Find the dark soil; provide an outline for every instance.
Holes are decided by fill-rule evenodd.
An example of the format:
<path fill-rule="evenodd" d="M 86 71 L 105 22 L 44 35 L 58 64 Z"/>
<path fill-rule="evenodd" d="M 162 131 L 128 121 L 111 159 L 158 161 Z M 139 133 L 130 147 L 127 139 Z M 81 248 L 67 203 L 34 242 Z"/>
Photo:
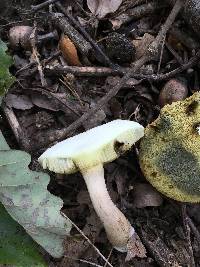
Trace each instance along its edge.
<path fill-rule="evenodd" d="M 16 81 L 5 96 L 1 111 L 0 127 L 10 147 L 27 151 L 32 155 L 31 169 L 42 170 L 37 159 L 46 148 L 63 139 L 117 118 L 137 121 L 145 127 L 158 117 L 161 107 L 169 102 L 163 91 L 167 82 L 175 78 L 184 86 L 184 93 L 179 96 L 170 91 L 170 101 L 180 100 L 199 90 L 199 66 L 197 53 L 200 46 L 200 40 L 194 32 L 191 25 L 179 14 L 169 29 L 163 43 L 159 43 L 158 55 L 145 62 L 121 87 L 116 94 L 99 107 L 97 102 L 114 88 L 125 72 L 126 74 L 138 59 L 145 56 L 147 45 L 154 40 L 171 11 L 173 6 L 166 1 L 162 7 L 157 2 L 153 2 L 151 10 L 146 5 L 146 1 L 137 1 L 136 8 L 131 0 L 124 0 L 117 11 L 99 19 L 92 14 L 84 0 L 70 1 L 63 1 L 61 6 L 54 4 L 35 11 L 30 5 L 39 5 L 42 1 L 27 1 L 9 0 L 0 2 L 0 38 L 8 44 L 9 52 L 14 57 L 14 64 L 10 70 L 16 77 Z M 127 259 L 125 254 L 113 250 L 108 261 L 115 267 L 138 266 L 200 266 L 200 208 L 198 204 L 187 205 L 176 202 L 161 195 L 150 187 L 141 187 L 136 200 L 136 185 L 147 184 L 138 164 L 139 141 L 132 150 L 115 161 L 105 166 L 107 187 L 113 200 L 135 228 L 147 251 L 147 256 L 143 258 L 135 257 Z M 103 255 L 108 256 L 112 248 L 108 241 L 103 228 L 92 207 L 82 175 L 57 175 L 50 173 L 52 180 L 48 189 L 54 194 L 61 197 L 64 201 L 63 211 L 90 239 Z M 108 266 L 75 228 L 66 242 L 66 257 L 59 261 L 47 256 L 50 266 L 82 267 L 91 265 L 77 260 L 83 259 L 99 266 Z M 28 38 L 28 45 L 19 44 L 18 46 L 11 44 L 9 37 L 9 29 L 19 25 L 35 27 L 32 36 Z M 82 25 L 77 28 L 65 13 L 60 21 L 55 14 L 63 13 L 63 9 Z M 99 108 L 91 116 L 87 116 L 88 110 L 95 107 Z M 64 32 L 70 40 L 65 39 L 62 44 L 60 40 Z M 83 30 L 90 34 L 90 40 L 84 36 Z M 160 91 L 166 98 L 159 100 Z M 18 123 L 17 127 L 13 120 L 13 115 Z M 124 22 L 122 18 L 122 14 L 128 19 Z M 150 193 L 147 204 L 145 196 Z M 47 33 L 53 33 L 42 39 Z M 192 58 L 194 64 L 188 64 Z M 78 121 L 85 114 L 85 119 Z M 174 69 L 178 69 L 175 73 L 171 73 Z"/>

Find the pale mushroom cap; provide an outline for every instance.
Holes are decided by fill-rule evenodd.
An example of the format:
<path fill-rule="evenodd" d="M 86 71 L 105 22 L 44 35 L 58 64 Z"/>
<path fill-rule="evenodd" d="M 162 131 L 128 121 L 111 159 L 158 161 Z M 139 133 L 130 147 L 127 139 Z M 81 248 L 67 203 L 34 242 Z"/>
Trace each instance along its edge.
<path fill-rule="evenodd" d="M 72 137 L 65 140 L 59 143 L 48 149 L 42 154 L 38 160 L 44 169 L 48 169 L 57 173 L 73 173 L 79 170 L 83 171 L 94 166 L 115 160 L 117 158 L 126 151 L 130 149 L 134 143 L 140 139 L 144 134 L 144 128 L 139 123 L 131 121 L 125 120 L 115 120 L 105 124 L 91 129 L 85 132 Z"/>

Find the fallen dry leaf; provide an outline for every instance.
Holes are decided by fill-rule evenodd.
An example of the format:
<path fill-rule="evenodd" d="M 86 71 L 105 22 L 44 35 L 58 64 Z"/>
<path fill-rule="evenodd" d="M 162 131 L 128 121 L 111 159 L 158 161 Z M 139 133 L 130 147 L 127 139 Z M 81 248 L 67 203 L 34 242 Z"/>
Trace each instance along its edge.
<path fill-rule="evenodd" d="M 156 207 L 162 205 L 163 199 L 160 193 L 153 188 L 150 184 L 141 183 L 134 185 L 133 198 L 134 196 L 133 205 L 137 208 L 142 208 L 150 206 L 152 206 Z"/>
<path fill-rule="evenodd" d="M 76 47 L 75 46 L 68 36 L 64 35 L 63 34 L 59 42 L 59 47 L 61 51 L 63 57 L 67 62 L 69 65 L 74 66 L 81 66 L 81 64 L 78 56 Z"/>
<path fill-rule="evenodd" d="M 21 110 L 26 110 L 30 109 L 34 106 L 29 96 L 23 95 L 8 94 L 5 98 L 6 105 L 9 107 Z"/>
<path fill-rule="evenodd" d="M 138 59 L 142 57 L 146 51 L 148 47 L 154 40 L 155 39 L 154 36 L 151 35 L 147 33 L 145 33 L 141 39 L 135 40 L 132 41 L 135 47 L 136 51 L 135 58 Z"/>
<path fill-rule="evenodd" d="M 122 0 L 87 0 L 87 3 L 88 7 L 93 14 L 99 18 L 102 18 L 106 16 L 107 14 L 115 12 L 118 9 L 122 2 Z"/>

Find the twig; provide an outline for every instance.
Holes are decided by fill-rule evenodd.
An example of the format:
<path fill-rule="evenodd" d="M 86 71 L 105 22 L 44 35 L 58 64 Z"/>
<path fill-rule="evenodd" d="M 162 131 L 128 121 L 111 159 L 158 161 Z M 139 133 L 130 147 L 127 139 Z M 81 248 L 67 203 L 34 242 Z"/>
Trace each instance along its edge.
<path fill-rule="evenodd" d="M 188 219 L 186 209 L 186 204 L 182 204 L 181 206 L 182 214 L 183 224 L 185 231 L 186 238 L 189 252 L 190 258 L 190 267 L 195 267 L 195 263 L 194 259 L 193 250 L 191 242 L 190 233 L 190 228 L 188 223 Z"/>
<path fill-rule="evenodd" d="M 40 4 L 34 6 L 33 4 L 31 7 L 31 12 L 36 12 L 43 8 L 45 8 L 45 7 L 58 1 L 60 0 L 48 0 Z"/>
<path fill-rule="evenodd" d="M 30 68 L 38 64 L 37 63 L 36 61 L 33 62 L 31 62 L 24 66 L 15 73 L 15 75 L 17 75 L 22 72 L 28 69 L 29 69 L 28 72 L 29 70 L 29 75 L 33 75 L 36 71 L 37 73 L 37 67 L 34 68 L 30 70 Z M 51 56 L 48 58 L 41 61 L 41 64 L 44 68 L 46 64 L 47 64 L 53 59 L 59 56 L 60 54 L 61 56 L 61 52 L 59 51 L 56 52 Z"/>
<path fill-rule="evenodd" d="M 28 138 L 24 129 L 22 129 L 12 109 L 12 108 L 7 107 L 5 102 L 2 103 L 2 108 L 5 115 L 13 132 L 18 143 L 21 148 L 28 152 L 31 150 L 30 142 Z"/>
<path fill-rule="evenodd" d="M 158 10 L 167 6 L 167 4 L 162 2 L 155 1 L 151 1 L 151 2 L 146 3 L 142 5 L 137 6 L 132 9 L 128 9 L 126 12 L 126 13 L 133 18 L 130 19 L 136 19 L 134 20 L 141 18 L 150 14 Z"/>
<path fill-rule="evenodd" d="M 60 66 L 53 68 L 52 69 L 48 68 L 45 69 L 47 73 L 48 74 L 61 75 L 69 73 L 71 73 L 77 76 L 93 76 L 100 77 L 112 75 L 112 76 L 119 75 L 121 76 L 131 70 L 129 69 L 131 68 L 121 68 L 114 70 L 104 67 L 83 67 L 69 66 L 59 67 Z M 199 61 L 200 57 L 200 50 L 198 50 L 196 54 L 186 63 L 175 69 L 169 72 L 168 73 L 155 75 L 156 74 L 148 75 L 134 73 L 130 76 L 139 79 L 145 79 L 151 81 L 160 81 L 169 79 L 193 66 Z"/>
<path fill-rule="evenodd" d="M 80 51 L 83 56 L 88 56 L 91 51 L 92 48 L 91 45 L 69 22 L 69 20 L 63 15 L 59 13 L 49 13 L 49 16 L 53 23 L 55 23 L 60 30 L 70 38 L 75 45 L 78 50 Z"/>
<path fill-rule="evenodd" d="M 30 36 L 30 41 L 32 49 L 32 55 L 36 62 L 37 62 L 37 66 L 40 77 L 41 82 L 42 86 L 46 86 L 47 84 L 46 80 L 45 79 L 41 64 L 39 58 L 39 54 L 37 50 L 36 43 L 36 26 L 35 26 Z"/>
<path fill-rule="evenodd" d="M 106 261 L 104 266 L 102 267 L 106 267 L 109 260 L 112 254 L 113 250 L 113 247 L 110 251 L 110 252 L 107 258 L 107 261 Z"/>
<path fill-rule="evenodd" d="M 194 224 L 190 217 L 187 216 L 187 220 L 190 227 L 195 237 L 199 244 L 200 247 L 200 234 L 197 228 Z"/>
<path fill-rule="evenodd" d="M 115 66 L 105 54 L 102 50 L 97 44 L 85 30 L 75 18 L 66 10 L 63 7 L 60 3 L 59 1 L 58 3 L 56 3 L 57 8 L 72 22 L 70 23 L 73 23 L 77 30 L 81 32 L 81 33 L 90 43 L 96 51 L 97 53 L 101 55 L 104 60 L 106 64 L 112 68 L 116 67 Z"/>
<path fill-rule="evenodd" d="M 78 119 L 69 126 L 60 130 L 55 130 L 49 131 L 48 136 L 48 141 L 45 133 L 44 137 L 41 133 L 40 137 L 41 145 L 46 145 L 49 143 L 63 139 L 82 125 L 83 121 L 84 122 L 100 109 L 103 106 L 113 97 L 114 97 L 123 86 L 126 82 L 136 70 L 138 70 L 142 65 L 148 61 L 149 57 L 143 57 L 137 61 L 132 69 L 130 69 L 128 73 L 122 77 L 120 81 L 118 81 L 116 85 L 104 96 L 98 101 L 96 105 L 85 113 Z"/>
<path fill-rule="evenodd" d="M 74 258 L 73 257 L 69 257 L 65 255 L 63 256 L 66 258 L 68 258 L 73 260 L 78 261 L 85 263 L 89 263 L 87 264 L 98 267 L 102 267 L 104 266 L 100 265 L 90 262 L 86 260 Z"/>
<path fill-rule="evenodd" d="M 77 111 L 73 110 L 66 102 L 61 99 L 54 93 L 53 93 L 50 91 L 40 87 L 38 88 L 29 88 L 25 89 L 28 90 L 37 91 L 41 93 L 41 92 L 46 95 L 57 100 L 59 102 L 66 108 L 72 112 L 77 116 L 75 117 L 79 117 L 80 115 Z M 66 112 L 67 114 L 69 113 L 67 112 Z"/>
<path fill-rule="evenodd" d="M 166 80 L 173 77 L 178 74 L 187 69 L 192 67 L 193 66 L 199 61 L 200 57 L 200 51 L 199 49 L 195 56 L 192 57 L 188 62 L 177 68 L 172 71 L 165 74 L 153 75 L 136 75 L 134 76 L 135 78 L 146 79 L 150 81 L 159 81 Z"/>
<path fill-rule="evenodd" d="M 166 42 L 165 45 L 167 48 L 175 58 L 180 65 L 184 64 L 183 63 L 183 60 L 182 59 L 178 54 L 168 42 Z"/>
<path fill-rule="evenodd" d="M 159 49 L 160 43 L 163 39 L 171 25 L 174 21 L 178 13 L 182 7 L 183 3 L 181 0 L 177 0 L 173 8 L 161 30 L 154 41 L 150 45 L 145 55 L 136 61 L 132 69 L 129 70 L 106 95 L 101 98 L 94 107 L 89 110 L 78 119 L 69 126 L 60 130 L 56 130 L 51 132 L 49 132 L 49 137 L 48 142 L 52 142 L 60 140 L 66 138 L 70 133 L 74 131 L 81 126 L 83 122 L 84 122 L 89 118 L 116 95 L 131 76 L 141 68 L 141 66 L 153 58 L 157 57 Z M 46 145 L 47 144 L 47 140 L 46 136 L 44 136 L 40 135 L 41 143 L 45 144 Z"/>
<path fill-rule="evenodd" d="M 149 52 L 151 52 L 152 57 L 155 53 L 155 57 L 156 56 L 159 50 L 159 47 L 162 42 L 163 38 L 165 38 L 166 35 L 168 30 L 175 20 L 175 19 L 179 12 L 182 8 L 184 3 L 184 0 L 176 0 L 176 2 L 173 8 L 166 21 L 159 32 L 156 38 L 152 43 L 149 48 Z"/>
<path fill-rule="evenodd" d="M 73 223 L 62 211 L 61 214 L 63 216 L 72 223 L 72 224 L 83 236 L 87 241 L 94 249 L 101 257 L 106 263 L 107 261 L 108 266 L 113 267 L 107 260 L 104 256 L 99 250 L 90 240 L 81 230 L 75 223 Z"/>

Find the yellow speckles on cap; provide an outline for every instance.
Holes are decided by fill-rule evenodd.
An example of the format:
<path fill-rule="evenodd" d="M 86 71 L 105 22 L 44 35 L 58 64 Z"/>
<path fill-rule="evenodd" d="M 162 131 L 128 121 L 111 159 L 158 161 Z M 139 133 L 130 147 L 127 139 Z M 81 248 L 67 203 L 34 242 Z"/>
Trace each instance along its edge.
<path fill-rule="evenodd" d="M 175 102 L 170 105 L 166 105 L 161 111 L 160 115 L 157 120 L 156 120 L 145 129 L 145 135 L 141 141 L 139 157 L 141 169 L 149 182 L 159 191 L 169 197 L 179 201 L 188 202 L 200 202 L 200 137 L 199 133 L 200 119 L 200 93 L 195 93 L 190 97 L 183 101 Z"/>

